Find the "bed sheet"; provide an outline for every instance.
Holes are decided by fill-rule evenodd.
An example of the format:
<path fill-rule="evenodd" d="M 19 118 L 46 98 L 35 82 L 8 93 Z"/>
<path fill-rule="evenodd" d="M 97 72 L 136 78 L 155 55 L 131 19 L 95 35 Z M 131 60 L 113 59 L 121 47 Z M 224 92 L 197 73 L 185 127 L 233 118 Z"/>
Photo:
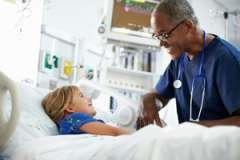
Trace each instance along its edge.
<path fill-rule="evenodd" d="M 27 142 L 18 147 L 17 148 L 11 158 L 13 160 L 50 160 L 54 159 L 63 160 L 77 160 L 81 159 L 88 160 L 93 159 L 100 160 L 157 160 L 161 159 L 168 160 L 176 160 L 180 159 L 189 160 L 240 160 L 240 155 L 239 151 L 240 147 L 240 128 L 236 127 L 229 127 L 222 126 L 211 128 L 207 128 L 196 124 L 188 123 L 184 123 L 178 126 L 162 128 L 152 125 L 145 127 L 131 135 L 125 135 L 117 137 L 105 136 L 83 135 L 53 136 L 42 137 L 34 141 Z"/>

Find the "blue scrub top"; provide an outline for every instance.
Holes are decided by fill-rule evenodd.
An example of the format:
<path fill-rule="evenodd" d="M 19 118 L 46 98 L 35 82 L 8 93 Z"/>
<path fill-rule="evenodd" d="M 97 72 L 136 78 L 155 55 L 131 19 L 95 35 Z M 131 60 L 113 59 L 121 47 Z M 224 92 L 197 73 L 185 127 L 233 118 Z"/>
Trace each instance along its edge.
<path fill-rule="evenodd" d="M 215 35 L 215 39 L 205 48 L 204 52 L 205 58 L 203 64 L 203 72 L 205 76 L 207 81 L 206 85 L 205 98 L 201 115 L 199 120 L 213 120 L 222 119 L 230 116 L 234 112 L 240 108 L 240 51 L 233 46 L 231 44 Z M 199 53 L 194 59 L 190 61 L 185 54 L 178 59 L 171 61 L 164 74 L 157 83 L 156 88 L 158 94 L 166 98 L 176 98 L 177 110 L 178 117 L 179 123 L 189 121 L 190 101 L 190 95 L 193 78 L 198 74 L 201 56 Z M 203 80 L 196 80 L 195 84 L 195 88 L 193 93 L 192 116 L 193 119 L 196 119 L 200 109 Z M 179 68 L 182 63 L 184 67 L 183 68 L 180 75 L 180 79 L 182 82 L 181 88 L 177 89 L 174 88 L 173 83 L 176 78 L 177 80 Z"/>

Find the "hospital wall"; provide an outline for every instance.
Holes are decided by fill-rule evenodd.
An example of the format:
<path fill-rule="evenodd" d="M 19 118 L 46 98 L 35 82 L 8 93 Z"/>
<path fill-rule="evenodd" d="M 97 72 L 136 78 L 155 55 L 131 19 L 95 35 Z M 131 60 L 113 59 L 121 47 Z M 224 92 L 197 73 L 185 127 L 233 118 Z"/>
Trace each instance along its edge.
<path fill-rule="evenodd" d="M 4 72 L 13 79 L 17 81 L 23 81 L 21 80 L 29 81 L 33 84 L 37 77 L 37 70 L 38 56 L 40 45 L 40 29 L 42 16 L 42 12 L 43 0 L 33 0 L 28 3 L 27 2 L 20 4 L 20 1 L 17 1 L 17 3 L 13 3 L 16 1 L 5 1 L 0 1 L 0 17 L 1 21 L 0 34 L 0 71 Z"/>
<path fill-rule="evenodd" d="M 229 11 L 230 12 L 233 10 L 226 8 L 220 4 L 212 0 L 200 0 L 202 1 L 196 0 L 191 0 L 192 5 L 200 22 L 200 26 L 208 32 L 211 33 L 215 34 L 233 43 L 235 46 L 240 47 L 240 34 L 239 30 L 240 24 L 239 17 L 238 15 L 238 20 L 236 16 L 236 15 L 229 14 L 227 21 L 228 21 L 228 27 L 226 31 L 225 28 L 225 20 L 223 14 L 223 12 Z M 227 34 L 228 36 L 225 35 Z"/>
<path fill-rule="evenodd" d="M 205 0 L 197 1 L 199 0 L 192 0 L 191 2 L 194 9 L 197 17 L 199 18 L 200 26 L 208 32 L 216 34 L 224 38 L 224 20 L 223 15 L 221 15 L 215 16 L 211 15 L 211 11 L 216 10 L 224 10 L 224 9 L 213 1 Z"/>

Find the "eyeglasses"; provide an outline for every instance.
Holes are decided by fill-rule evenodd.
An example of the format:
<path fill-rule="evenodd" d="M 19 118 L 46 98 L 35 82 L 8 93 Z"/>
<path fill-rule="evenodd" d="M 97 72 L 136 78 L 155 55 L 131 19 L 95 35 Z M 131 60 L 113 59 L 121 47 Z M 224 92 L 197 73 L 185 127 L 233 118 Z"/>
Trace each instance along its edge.
<path fill-rule="evenodd" d="M 173 27 L 170 31 L 158 34 L 153 33 L 152 36 L 154 39 L 158 39 L 158 40 L 162 41 L 166 40 L 170 37 L 174 30 L 176 30 L 178 27 L 179 26 L 185 22 L 185 20 L 180 21 L 175 27 Z"/>

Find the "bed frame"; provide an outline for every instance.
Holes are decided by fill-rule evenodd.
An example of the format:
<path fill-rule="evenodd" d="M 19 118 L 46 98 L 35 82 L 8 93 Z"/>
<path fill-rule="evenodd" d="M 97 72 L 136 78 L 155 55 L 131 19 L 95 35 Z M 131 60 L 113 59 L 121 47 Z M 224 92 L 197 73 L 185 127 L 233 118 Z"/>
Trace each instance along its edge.
<path fill-rule="evenodd" d="M 14 131 L 15 131 L 19 118 L 20 113 L 19 106 L 19 99 L 17 85 L 8 77 L 2 72 L 0 70 L 0 148 L 1 148 L 6 145 L 6 144 Z M 11 96 L 12 103 L 12 107 L 11 111 L 10 118 L 7 120 L 4 119 L 3 115 L 4 107 L 3 109 L 4 100 L 4 96 L 7 92 L 8 91 L 9 91 Z"/>

